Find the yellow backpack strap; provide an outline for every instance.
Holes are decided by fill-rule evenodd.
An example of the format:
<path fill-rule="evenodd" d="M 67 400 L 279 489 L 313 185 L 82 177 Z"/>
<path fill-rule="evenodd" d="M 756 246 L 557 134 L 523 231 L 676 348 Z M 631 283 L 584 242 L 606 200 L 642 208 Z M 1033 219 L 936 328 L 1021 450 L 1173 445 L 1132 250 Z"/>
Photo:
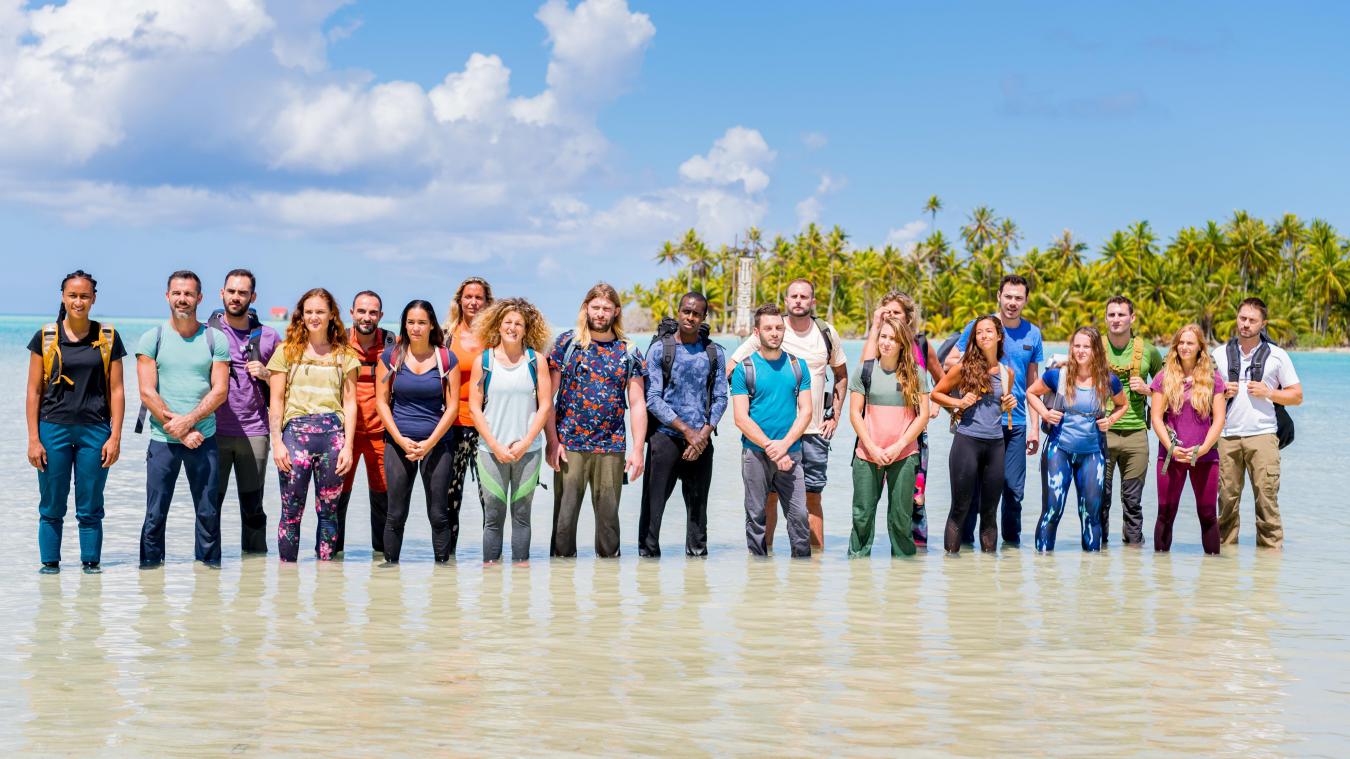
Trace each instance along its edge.
<path fill-rule="evenodd" d="M 44 386 L 62 381 L 70 385 L 74 384 L 70 378 L 64 375 L 59 336 L 60 325 L 56 323 L 50 323 L 43 326 L 42 331 L 42 349 Z M 57 363 L 62 363 L 62 370 L 57 369 Z"/>
<path fill-rule="evenodd" d="M 110 377 L 111 356 L 113 349 L 115 337 L 115 328 L 110 324 L 100 324 L 100 333 L 98 341 L 95 344 L 99 349 L 102 360 L 105 375 L 106 389 L 111 390 Z"/>
<path fill-rule="evenodd" d="M 1131 377 L 1140 376 L 1140 371 L 1145 350 L 1144 339 L 1140 336 L 1133 337 L 1133 352 L 1131 366 Z"/>

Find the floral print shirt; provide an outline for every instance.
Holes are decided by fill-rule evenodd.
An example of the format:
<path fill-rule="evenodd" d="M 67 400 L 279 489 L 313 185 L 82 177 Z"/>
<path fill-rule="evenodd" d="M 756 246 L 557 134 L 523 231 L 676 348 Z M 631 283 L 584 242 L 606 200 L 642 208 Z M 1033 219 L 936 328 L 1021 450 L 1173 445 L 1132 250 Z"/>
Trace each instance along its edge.
<path fill-rule="evenodd" d="M 593 453 L 623 453 L 626 449 L 626 430 L 624 422 L 627 388 L 630 378 L 644 375 L 645 365 L 641 353 L 635 347 L 630 352 L 626 341 L 593 342 L 586 347 L 575 346 L 564 366 L 565 349 L 574 341 L 574 331 L 569 330 L 560 335 L 548 357 L 549 368 L 561 372 L 561 378 L 556 406 L 556 422 L 559 440 L 566 450 Z"/>

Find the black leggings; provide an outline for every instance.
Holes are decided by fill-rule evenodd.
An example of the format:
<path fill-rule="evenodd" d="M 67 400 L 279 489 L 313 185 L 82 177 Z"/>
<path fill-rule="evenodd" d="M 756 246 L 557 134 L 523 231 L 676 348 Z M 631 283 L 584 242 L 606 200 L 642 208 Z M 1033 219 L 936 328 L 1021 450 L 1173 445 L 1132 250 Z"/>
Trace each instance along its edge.
<path fill-rule="evenodd" d="M 944 548 L 948 553 L 959 553 L 962 526 L 965 521 L 977 482 L 979 483 L 981 500 L 980 505 L 979 534 L 981 549 L 986 552 L 995 551 L 998 535 L 996 517 L 998 505 L 1003 491 L 1005 443 L 1004 439 L 979 439 L 957 432 L 953 437 L 949 458 L 949 469 L 951 484 L 951 508 L 944 532 Z"/>
<path fill-rule="evenodd" d="M 399 562 L 404 530 L 409 511 L 413 481 L 420 471 L 431 529 L 435 560 L 441 562 L 450 560 L 454 554 L 454 544 L 448 502 L 452 452 L 446 440 L 442 440 L 429 454 L 419 461 L 409 461 L 404 452 L 392 439 L 386 436 L 385 455 L 385 470 L 388 493 L 388 514 L 384 529 L 384 555 L 388 562 Z"/>

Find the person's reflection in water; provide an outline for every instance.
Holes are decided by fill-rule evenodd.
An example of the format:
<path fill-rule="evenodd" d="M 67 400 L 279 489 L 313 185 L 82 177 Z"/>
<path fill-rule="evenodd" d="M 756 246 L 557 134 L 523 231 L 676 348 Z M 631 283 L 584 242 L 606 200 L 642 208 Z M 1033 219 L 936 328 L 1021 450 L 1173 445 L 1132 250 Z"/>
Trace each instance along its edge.
<path fill-rule="evenodd" d="M 107 629 L 102 616 L 104 575 L 81 576 L 67 597 L 57 576 L 38 581 L 38 602 L 31 639 L 23 646 L 28 674 L 22 681 L 32 715 L 21 723 L 25 738 L 42 755 L 93 755 L 106 750 L 116 739 L 119 722 L 127 718 L 131 710 L 116 686 L 118 673 L 108 649 Z"/>

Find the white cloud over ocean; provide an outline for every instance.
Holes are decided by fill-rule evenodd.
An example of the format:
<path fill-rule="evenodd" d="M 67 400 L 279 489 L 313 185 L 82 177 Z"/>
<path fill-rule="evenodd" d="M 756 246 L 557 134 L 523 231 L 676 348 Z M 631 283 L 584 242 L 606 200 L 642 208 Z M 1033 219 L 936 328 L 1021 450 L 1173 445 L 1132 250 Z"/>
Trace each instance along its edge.
<path fill-rule="evenodd" d="M 691 226 L 718 242 L 763 219 L 775 152 L 757 129 L 737 125 L 707 137 L 706 149 L 676 166 L 655 167 L 655 184 L 612 196 L 596 196 L 593 189 L 612 167 L 613 146 L 597 124 L 602 111 L 634 86 L 657 29 L 646 14 L 632 11 L 625 0 L 547 0 L 536 11 L 550 50 L 542 91 L 522 93 L 513 88 L 510 63 L 492 51 L 476 51 L 449 69 L 435 86 L 378 78 L 378 72 L 332 68 L 327 48 L 360 31 L 359 21 L 336 25 L 334 15 L 347 0 L 74 0 L 34 8 L 19 0 L 0 0 L 0 203 L 35 208 L 73 225 L 220 227 L 339 244 L 379 260 L 470 260 L 526 255 L 541 278 L 558 273 L 557 251 L 600 251 L 653 244 Z M 153 179 L 121 173 L 116 168 L 146 154 L 163 157 Z M 228 166 L 223 180 L 194 166 Z"/>

